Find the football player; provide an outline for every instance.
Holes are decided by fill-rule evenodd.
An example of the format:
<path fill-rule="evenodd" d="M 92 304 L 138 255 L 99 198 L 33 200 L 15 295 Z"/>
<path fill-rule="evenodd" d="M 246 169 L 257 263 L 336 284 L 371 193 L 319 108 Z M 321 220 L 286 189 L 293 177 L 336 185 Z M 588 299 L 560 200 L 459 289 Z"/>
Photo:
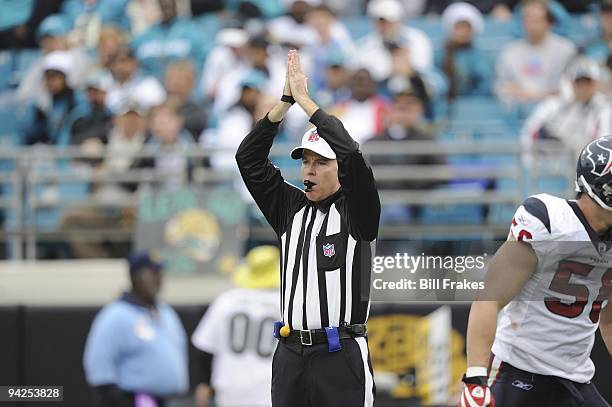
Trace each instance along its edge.
<path fill-rule="evenodd" d="M 467 340 L 468 369 L 463 379 L 465 386 L 458 406 L 536 407 L 583 406 L 609 406 L 591 382 L 594 372 L 594 365 L 590 358 L 595 332 L 599 328 L 608 349 L 612 354 L 612 305 L 607 307 L 612 291 L 612 135 L 592 141 L 584 148 L 578 160 L 576 186 L 579 193 L 576 200 L 568 200 L 545 194 L 528 197 L 515 213 L 507 240 L 499 249 L 490 263 L 485 280 L 486 295 L 472 304 L 468 325 Z"/>

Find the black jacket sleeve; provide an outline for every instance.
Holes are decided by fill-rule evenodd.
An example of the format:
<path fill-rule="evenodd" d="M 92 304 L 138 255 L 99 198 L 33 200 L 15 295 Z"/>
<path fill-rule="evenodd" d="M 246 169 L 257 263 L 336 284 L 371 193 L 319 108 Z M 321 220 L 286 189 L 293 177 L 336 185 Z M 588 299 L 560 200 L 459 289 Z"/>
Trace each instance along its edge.
<path fill-rule="evenodd" d="M 370 241 L 376 238 L 378 231 L 381 207 L 378 193 L 372 170 L 359 149 L 359 144 L 351 138 L 339 119 L 319 109 L 312 116 L 310 120 L 317 128 L 319 135 L 326 140 L 336 155 L 338 164 L 338 175 L 346 200 L 349 217 L 348 221 L 351 232 L 359 238 Z"/>
<path fill-rule="evenodd" d="M 260 209 L 278 236 L 282 235 L 287 226 L 290 212 L 306 203 L 305 194 L 300 189 L 285 182 L 278 168 L 271 163 L 268 156 L 280 123 L 272 123 L 267 116 L 258 121 L 251 132 L 247 135 L 238 148 L 236 155 L 236 160 L 242 177 L 249 191 Z"/>

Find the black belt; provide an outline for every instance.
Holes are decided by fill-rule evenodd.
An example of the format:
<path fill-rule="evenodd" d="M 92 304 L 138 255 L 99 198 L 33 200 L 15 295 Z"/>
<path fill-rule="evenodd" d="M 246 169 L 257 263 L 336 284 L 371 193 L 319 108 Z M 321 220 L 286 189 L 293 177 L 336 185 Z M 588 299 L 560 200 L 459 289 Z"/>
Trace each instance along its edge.
<path fill-rule="evenodd" d="M 288 337 L 281 337 L 280 340 L 285 343 L 298 343 L 307 346 L 321 344 L 328 344 L 328 338 L 325 329 L 321 328 L 322 329 L 302 330 L 292 330 Z M 366 324 L 355 324 L 353 325 L 349 325 L 338 327 L 339 339 L 346 339 L 358 337 L 365 337 L 367 333 Z"/>

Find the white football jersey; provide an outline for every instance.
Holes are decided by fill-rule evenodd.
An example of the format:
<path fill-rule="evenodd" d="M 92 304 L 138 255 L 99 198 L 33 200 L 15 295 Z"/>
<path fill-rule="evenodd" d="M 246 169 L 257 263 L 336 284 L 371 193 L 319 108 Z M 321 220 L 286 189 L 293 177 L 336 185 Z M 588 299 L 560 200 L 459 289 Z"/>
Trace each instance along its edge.
<path fill-rule="evenodd" d="M 537 269 L 516 297 L 500 312 L 495 340 L 492 349 L 497 358 L 518 368 L 537 374 L 557 376 L 581 383 L 588 382 L 594 375 L 594 366 L 590 358 L 595 332 L 598 327 L 600 310 L 607 305 L 612 281 L 612 251 L 609 244 L 600 240 L 588 223 L 575 201 L 571 201 L 544 194 L 527 198 L 515 213 L 510 230 L 515 239 L 530 243 L 539 259 Z M 492 366 L 493 374 L 497 366 Z"/>
<path fill-rule="evenodd" d="M 279 318 L 279 304 L 278 289 L 270 290 L 255 290 L 236 288 L 221 294 L 209 307 L 190 339 L 196 348 L 214 355 L 213 359 L 211 384 L 215 391 L 215 405 L 222 407 L 271 407 L 271 383 L 272 357 L 278 341 L 273 336 L 274 324 Z"/>

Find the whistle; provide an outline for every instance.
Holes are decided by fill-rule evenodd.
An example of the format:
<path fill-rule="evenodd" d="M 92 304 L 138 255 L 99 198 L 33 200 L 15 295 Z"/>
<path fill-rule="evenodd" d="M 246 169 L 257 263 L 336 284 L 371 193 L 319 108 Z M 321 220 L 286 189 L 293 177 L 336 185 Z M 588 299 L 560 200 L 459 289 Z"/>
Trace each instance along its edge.
<path fill-rule="evenodd" d="M 303 182 L 305 187 L 305 192 L 311 192 L 312 190 L 312 188 L 315 184 L 312 182 L 308 180 L 307 180 Z"/>

